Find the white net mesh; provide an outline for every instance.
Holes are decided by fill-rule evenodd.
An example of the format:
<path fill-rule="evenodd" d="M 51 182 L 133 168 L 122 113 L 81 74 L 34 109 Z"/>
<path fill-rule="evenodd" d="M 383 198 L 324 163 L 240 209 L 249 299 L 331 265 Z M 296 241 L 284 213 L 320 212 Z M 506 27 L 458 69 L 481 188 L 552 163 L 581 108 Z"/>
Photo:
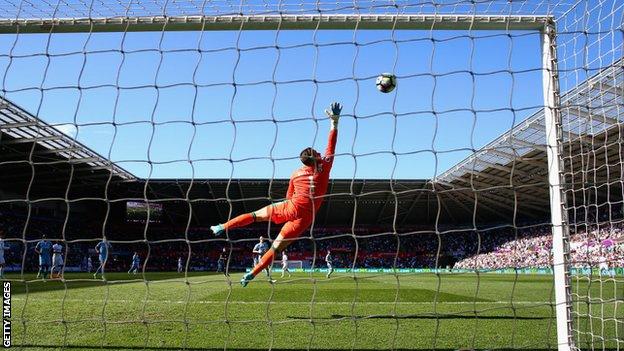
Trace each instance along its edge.
<path fill-rule="evenodd" d="M 0 115 L 0 228 L 5 234 L 5 278 L 12 283 L 12 344 L 27 349 L 71 348 L 76 349 L 459 349 L 553 349 L 557 347 L 556 307 L 552 271 L 552 242 L 543 92 L 542 27 L 555 23 L 561 99 L 559 141 L 563 178 L 566 253 L 569 257 L 571 332 L 575 346 L 585 349 L 615 349 L 621 345 L 621 286 L 624 251 L 620 246 L 623 206 L 621 141 L 623 5 L 620 1 L 455 1 L 427 2 L 389 1 L 181 1 L 9 0 L 0 2 L 0 71 L 2 75 Z M 297 152 L 308 146 L 324 151 L 329 121 L 323 112 L 333 100 L 344 105 L 329 188 L 310 228 L 293 240 L 287 250 L 293 277 L 259 275 L 247 288 L 238 283 L 258 258 L 252 251 L 260 235 L 272 242 L 283 225 L 258 223 L 214 237 L 208 227 L 285 199 L 291 173 L 301 165 Z M 389 95 L 378 92 L 374 80 L 384 71 L 395 75 L 399 85 Z M 56 265 L 51 253 L 55 241 L 62 247 L 63 262 Z M 43 281 L 52 265 L 64 273 L 54 281 Z M 281 254 L 272 265 L 279 273 Z"/>
<path fill-rule="evenodd" d="M 570 91 L 562 103 L 563 122 L 564 174 L 569 187 L 566 192 L 570 227 L 570 260 L 575 274 L 571 280 L 573 305 L 572 311 L 574 335 L 580 348 L 589 349 L 618 348 L 621 343 L 621 269 L 623 265 L 621 241 L 622 231 L 622 163 L 621 140 L 623 67 L 622 28 L 622 3 L 580 3 L 570 9 L 559 23 L 560 30 L 569 33 L 559 39 L 561 55 L 560 63 L 561 83 Z"/>

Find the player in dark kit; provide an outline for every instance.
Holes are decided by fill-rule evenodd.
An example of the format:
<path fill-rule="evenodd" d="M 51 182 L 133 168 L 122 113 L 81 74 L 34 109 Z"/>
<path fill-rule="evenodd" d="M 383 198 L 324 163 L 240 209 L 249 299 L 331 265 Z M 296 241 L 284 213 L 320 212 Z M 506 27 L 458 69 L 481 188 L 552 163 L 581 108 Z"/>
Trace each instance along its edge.
<path fill-rule="evenodd" d="M 228 256 L 227 253 L 226 248 L 223 248 L 222 251 L 219 256 L 217 263 L 217 272 L 222 272 L 224 275 L 229 276 L 229 272 L 228 274 L 226 270 L 226 265 Z"/>

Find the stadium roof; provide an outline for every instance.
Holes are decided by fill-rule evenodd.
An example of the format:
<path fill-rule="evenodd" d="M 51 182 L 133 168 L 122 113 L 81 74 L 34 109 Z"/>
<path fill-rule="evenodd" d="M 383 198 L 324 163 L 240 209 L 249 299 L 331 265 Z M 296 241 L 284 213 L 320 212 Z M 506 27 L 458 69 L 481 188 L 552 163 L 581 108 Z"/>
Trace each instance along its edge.
<path fill-rule="evenodd" d="M 34 116 L 10 101 L 0 97 L 0 147 L 3 151 L 0 155 L 0 184 L 7 185 L 8 190 L 19 197 L 29 191 L 34 198 L 40 193 L 42 197 L 49 196 L 44 192 L 33 191 L 38 189 L 58 187 L 68 188 L 70 184 L 73 188 L 105 183 L 110 180 L 123 181 L 137 179 L 130 173 L 71 137 L 65 134 L 55 127 Z M 57 197 L 62 193 L 57 192 Z"/>
<path fill-rule="evenodd" d="M 538 214 L 548 207 L 549 202 L 547 174 L 546 136 L 544 122 L 544 113 L 542 109 L 437 177 L 434 181 L 455 194 L 456 200 L 464 202 L 466 206 L 471 205 L 477 197 L 486 211 L 497 211 L 502 207 L 520 212 L 531 212 Z M 570 196 L 588 186 L 613 183 L 617 187 L 621 187 L 622 171 L 620 166 L 608 165 L 614 161 L 621 165 L 622 126 L 624 97 L 624 59 L 620 59 L 564 94 L 561 99 L 561 117 L 565 183 Z M 616 191 L 596 193 L 601 198 L 619 194 Z M 580 179 L 579 172 L 586 172 L 584 179 Z M 623 194 L 619 191 L 620 200 Z"/>

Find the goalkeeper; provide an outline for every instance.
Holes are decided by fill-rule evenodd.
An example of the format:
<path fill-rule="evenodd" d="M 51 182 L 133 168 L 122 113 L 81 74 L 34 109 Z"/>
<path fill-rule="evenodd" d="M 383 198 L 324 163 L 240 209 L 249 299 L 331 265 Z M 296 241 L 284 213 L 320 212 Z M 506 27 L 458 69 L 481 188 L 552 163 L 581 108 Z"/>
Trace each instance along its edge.
<path fill-rule="evenodd" d="M 285 249 L 292 241 L 300 236 L 302 232 L 309 228 L 313 221 L 314 215 L 319 209 L 323 201 L 328 185 L 330 171 L 333 163 L 337 138 L 337 128 L 342 107 L 339 103 L 335 102 L 330 105 L 330 109 L 325 111 L 331 121 L 328 144 L 323 157 L 317 151 L 310 147 L 303 150 L 300 154 L 300 159 L 303 165 L 292 174 L 285 201 L 269 205 L 257 211 L 240 215 L 223 224 L 212 226 L 211 229 L 215 235 L 219 235 L 228 230 L 245 226 L 255 222 L 262 222 L 271 221 L 277 224 L 285 223 L 270 249 L 265 253 L 254 267 L 250 273 L 245 274 L 241 280 L 241 285 L 246 286 L 260 272 L 272 264 L 276 254 Z"/>

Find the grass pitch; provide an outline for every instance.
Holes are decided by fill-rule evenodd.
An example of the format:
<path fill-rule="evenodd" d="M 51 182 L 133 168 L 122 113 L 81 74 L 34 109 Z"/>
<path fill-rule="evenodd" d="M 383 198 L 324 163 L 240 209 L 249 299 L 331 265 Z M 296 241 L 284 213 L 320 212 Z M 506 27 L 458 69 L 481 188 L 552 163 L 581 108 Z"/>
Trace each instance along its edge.
<path fill-rule="evenodd" d="M 106 281 L 95 281 L 89 274 L 66 274 L 66 281 L 12 281 L 12 334 L 14 347 L 26 350 L 68 349 L 75 350 L 104 349 L 108 350 L 251 349 L 438 349 L 454 350 L 461 348 L 488 349 L 556 349 L 556 332 L 552 277 L 545 275 L 461 274 L 355 274 L 337 274 L 328 280 L 321 274 L 298 273 L 287 279 L 275 274 L 277 282 L 271 285 L 265 276 L 259 276 L 245 289 L 237 283 L 243 274 L 234 274 L 229 278 L 215 274 L 199 274 L 149 273 L 144 276 L 110 272 Z M 624 316 L 617 304 L 622 301 L 621 288 L 614 280 L 597 282 L 582 281 L 572 287 L 577 295 L 594 297 L 575 303 L 575 311 L 592 317 L 575 317 L 575 326 L 580 332 L 575 335 L 582 348 L 616 348 L 616 335 L 624 335 L 620 322 Z"/>

